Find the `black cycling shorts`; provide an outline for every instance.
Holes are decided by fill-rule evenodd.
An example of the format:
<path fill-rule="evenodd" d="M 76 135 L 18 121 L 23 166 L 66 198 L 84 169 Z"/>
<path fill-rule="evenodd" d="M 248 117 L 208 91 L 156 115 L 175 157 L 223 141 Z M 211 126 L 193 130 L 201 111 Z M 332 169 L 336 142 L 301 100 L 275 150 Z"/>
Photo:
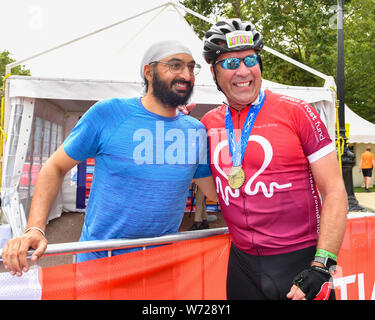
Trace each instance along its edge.
<path fill-rule="evenodd" d="M 366 177 L 372 177 L 372 170 L 374 169 L 370 168 L 366 168 L 368 169 L 362 169 L 363 176 Z"/>
<path fill-rule="evenodd" d="M 232 243 L 228 265 L 227 284 L 227 299 L 234 300 L 287 300 L 286 294 L 291 290 L 293 279 L 302 271 L 309 268 L 314 257 L 316 250 L 315 246 L 289 253 L 267 256 L 256 256 L 247 254 L 240 250 Z M 330 300 L 335 298 L 334 290 L 331 290 Z"/>

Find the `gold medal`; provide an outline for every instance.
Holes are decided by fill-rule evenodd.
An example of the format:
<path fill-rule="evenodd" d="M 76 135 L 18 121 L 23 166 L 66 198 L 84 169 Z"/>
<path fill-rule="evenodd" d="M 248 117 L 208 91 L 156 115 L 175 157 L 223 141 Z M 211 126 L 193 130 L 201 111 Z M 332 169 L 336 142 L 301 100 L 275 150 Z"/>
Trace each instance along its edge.
<path fill-rule="evenodd" d="M 245 180 L 245 174 L 242 168 L 242 166 L 233 166 L 229 174 L 228 181 L 229 186 L 233 189 L 239 189 L 243 184 Z"/>

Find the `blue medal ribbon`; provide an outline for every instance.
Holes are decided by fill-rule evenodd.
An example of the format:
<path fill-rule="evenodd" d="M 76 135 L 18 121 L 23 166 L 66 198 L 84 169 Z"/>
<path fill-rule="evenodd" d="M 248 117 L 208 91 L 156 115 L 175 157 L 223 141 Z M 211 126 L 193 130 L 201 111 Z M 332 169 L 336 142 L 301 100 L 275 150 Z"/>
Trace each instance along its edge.
<path fill-rule="evenodd" d="M 241 136 L 238 143 L 237 143 L 232 119 L 229 106 L 227 106 L 225 117 L 225 127 L 227 135 L 229 148 L 232 160 L 233 165 L 234 167 L 241 166 L 249 138 L 256 118 L 258 114 L 264 103 L 265 98 L 265 94 L 263 90 L 260 90 L 259 97 L 259 101 L 257 105 L 252 105 L 249 111 L 242 130 L 241 132 Z"/>

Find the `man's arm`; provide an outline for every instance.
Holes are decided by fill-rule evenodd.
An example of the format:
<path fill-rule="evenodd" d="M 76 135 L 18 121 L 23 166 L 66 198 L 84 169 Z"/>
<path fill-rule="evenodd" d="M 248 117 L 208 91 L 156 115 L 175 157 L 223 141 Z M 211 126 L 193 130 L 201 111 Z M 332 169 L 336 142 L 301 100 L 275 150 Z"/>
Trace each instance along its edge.
<path fill-rule="evenodd" d="M 43 166 L 38 176 L 34 191 L 28 220 L 26 230 L 31 227 L 35 227 L 44 231 L 46 226 L 47 220 L 50 210 L 61 187 L 65 174 L 73 167 L 79 163 L 79 162 L 69 157 L 64 150 L 62 145 L 47 161 Z M 9 240 L 2 250 L 2 257 L 5 268 L 9 270 L 12 274 L 22 275 L 22 271 L 27 271 L 29 267 L 27 261 L 27 252 L 31 246 L 35 251 L 30 259 L 34 262 L 43 254 L 47 246 L 47 241 L 40 231 L 36 229 L 32 229 L 19 237 Z"/>
<path fill-rule="evenodd" d="M 345 187 L 339 168 L 336 156 L 334 152 L 311 164 L 312 173 L 318 189 L 322 197 L 322 203 L 323 201 L 320 223 L 320 232 L 317 247 L 317 249 L 324 249 L 336 255 L 338 254 L 342 243 L 346 227 L 346 219 L 348 211 L 348 200 Z"/>
<path fill-rule="evenodd" d="M 218 198 L 214 181 L 212 177 L 213 176 L 211 176 L 203 178 L 195 179 L 193 179 L 193 180 L 202 191 L 205 195 L 206 197 L 215 202 L 218 202 Z"/>
<path fill-rule="evenodd" d="M 326 156 L 312 163 L 311 164 L 312 173 L 318 189 L 322 198 L 322 205 L 319 236 L 317 245 L 317 249 L 323 249 L 337 255 L 342 243 L 346 227 L 346 220 L 348 209 L 347 195 L 345 187 L 339 168 L 337 158 L 334 151 Z M 303 299 L 305 294 L 293 284 L 290 294 L 288 294 L 288 298 L 295 299 Z"/>

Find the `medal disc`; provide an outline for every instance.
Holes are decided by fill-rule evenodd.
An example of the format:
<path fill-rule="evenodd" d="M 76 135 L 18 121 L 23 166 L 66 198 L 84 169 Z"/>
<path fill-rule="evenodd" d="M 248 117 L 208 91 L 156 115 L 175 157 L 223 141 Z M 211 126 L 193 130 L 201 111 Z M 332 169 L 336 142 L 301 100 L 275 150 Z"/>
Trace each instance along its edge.
<path fill-rule="evenodd" d="M 240 188 L 243 184 L 245 180 L 245 174 L 242 168 L 242 166 L 234 166 L 236 167 L 232 167 L 231 171 L 230 171 L 228 179 L 228 183 L 231 188 L 236 189 Z"/>

